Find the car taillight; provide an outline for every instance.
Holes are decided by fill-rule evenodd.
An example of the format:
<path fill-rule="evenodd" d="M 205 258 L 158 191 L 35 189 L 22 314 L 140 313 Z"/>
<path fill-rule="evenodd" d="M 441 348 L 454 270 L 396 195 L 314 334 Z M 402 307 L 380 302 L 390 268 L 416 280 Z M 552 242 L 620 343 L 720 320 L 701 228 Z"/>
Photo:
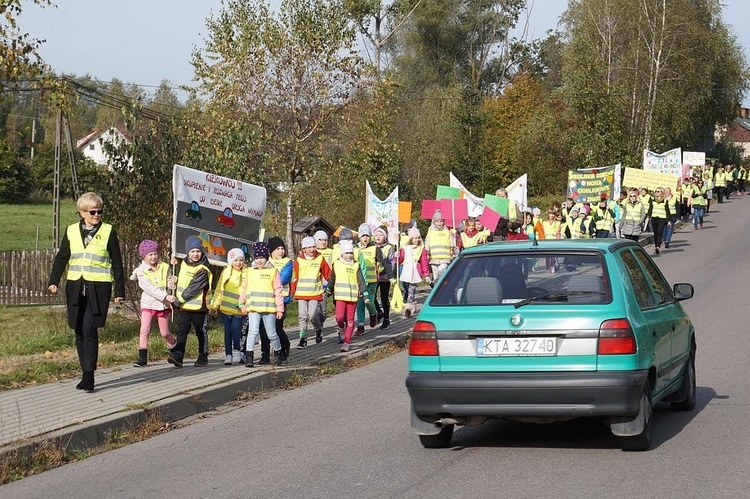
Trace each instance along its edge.
<path fill-rule="evenodd" d="M 599 332 L 598 351 L 598 355 L 614 355 L 633 354 L 637 352 L 637 348 L 635 338 L 629 322 L 627 319 L 606 320 L 601 324 Z"/>
<path fill-rule="evenodd" d="M 435 327 L 432 323 L 423 321 L 417 321 L 414 325 L 413 331 L 409 345 L 409 355 L 418 356 L 438 356 L 438 346 Z"/>

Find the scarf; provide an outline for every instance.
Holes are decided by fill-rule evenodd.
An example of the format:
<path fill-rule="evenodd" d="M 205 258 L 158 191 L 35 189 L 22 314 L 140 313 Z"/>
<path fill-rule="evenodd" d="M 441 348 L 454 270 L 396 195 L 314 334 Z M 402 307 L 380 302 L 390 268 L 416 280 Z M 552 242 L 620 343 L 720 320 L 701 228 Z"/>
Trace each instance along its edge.
<path fill-rule="evenodd" d="M 83 236 L 83 243 L 85 248 L 93 238 L 96 233 L 101 226 L 101 223 L 91 228 L 86 228 L 85 222 L 82 219 L 81 223 L 81 227 Z"/>

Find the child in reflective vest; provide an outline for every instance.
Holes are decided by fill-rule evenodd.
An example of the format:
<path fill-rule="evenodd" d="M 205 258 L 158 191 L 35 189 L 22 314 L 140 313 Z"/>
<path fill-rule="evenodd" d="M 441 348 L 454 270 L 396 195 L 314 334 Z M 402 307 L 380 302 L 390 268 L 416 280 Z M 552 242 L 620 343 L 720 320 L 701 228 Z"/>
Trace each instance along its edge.
<path fill-rule="evenodd" d="M 186 256 L 180 267 L 176 282 L 174 276 L 170 277 L 170 289 L 176 288 L 174 305 L 178 307 L 180 312 L 178 316 L 176 345 L 167 360 L 176 367 L 182 367 L 184 358 L 187 337 L 192 326 L 198 338 L 198 357 L 194 365 L 198 367 L 208 366 L 208 347 L 207 314 L 211 291 L 212 275 L 202 241 L 195 234 L 186 238 L 185 249 Z"/>
<path fill-rule="evenodd" d="M 143 367 L 147 365 L 148 349 L 148 338 L 153 318 L 156 318 L 161 336 L 165 339 L 169 350 L 173 349 L 175 345 L 175 339 L 169 329 L 169 316 L 175 297 L 167 292 L 169 265 L 161 261 L 158 252 L 158 244 L 151 240 L 144 240 L 139 245 L 139 254 L 143 262 L 134 270 L 130 278 L 137 282 L 142 291 L 141 298 L 141 323 L 139 341 L 138 359 L 133 364 L 137 367 Z"/>
<path fill-rule="evenodd" d="M 213 300 L 209 309 L 211 316 L 221 312 L 221 320 L 224 326 L 225 365 L 238 364 L 242 362 L 241 348 L 240 344 L 242 328 L 245 317 L 240 308 L 240 292 L 242 285 L 246 278 L 245 261 L 245 254 L 241 248 L 233 248 L 227 254 L 227 265 L 222 272 L 213 295 Z"/>
<path fill-rule="evenodd" d="M 340 240 L 339 244 L 340 250 L 340 257 L 332 263 L 326 295 L 333 296 L 336 306 L 336 318 L 339 329 L 339 335 L 344 340 L 340 351 L 345 352 L 349 351 L 354 325 L 355 314 L 358 301 L 362 298 L 365 304 L 370 304 L 370 295 L 358 262 L 354 258 L 353 242 L 348 240 Z"/>
<path fill-rule="evenodd" d="M 357 336 L 365 334 L 365 309 L 367 309 L 369 316 L 369 324 L 371 328 L 376 327 L 379 321 L 377 315 L 377 310 L 374 303 L 374 298 L 378 283 L 378 272 L 385 267 L 385 262 L 381 249 L 372 240 L 372 231 L 368 223 L 362 223 L 359 227 L 358 233 L 359 237 L 359 244 L 357 248 L 359 254 L 358 259 L 363 276 L 365 280 L 369 297 L 367 303 L 362 298 L 357 305 L 357 329 L 355 333 Z"/>
<path fill-rule="evenodd" d="M 254 258 L 251 266 L 247 273 L 247 277 L 240 293 L 240 302 L 242 306 L 242 312 L 248 314 L 248 335 L 246 345 L 246 367 L 254 367 L 254 345 L 260 329 L 260 322 L 262 321 L 274 352 L 274 360 L 276 365 L 281 365 L 283 358 L 280 340 L 276 332 L 276 320 L 282 318 L 284 314 L 284 306 L 283 287 L 278 270 L 268 260 L 269 256 L 268 245 L 264 242 L 253 243 L 253 252 Z"/>
<path fill-rule="evenodd" d="M 317 252 L 315 242 L 312 237 L 304 237 L 301 242 L 301 251 L 299 256 L 295 259 L 293 277 L 291 285 L 291 293 L 297 301 L 300 329 L 299 333 L 300 339 L 297 349 L 303 349 L 307 347 L 307 333 L 309 325 L 316 330 L 316 343 L 322 342 L 322 326 L 319 321 L 318 309 L 323 300 L 323 282 L 328 280 L 330 269 L 325 258 Z"/>
<path fill-rule="evenodd" d="M 396 283 L 395 273 L 396 261 L 397 255 L 394 246 L 389 243 L 387 229 L 385 226 L 379 226 L 374 231 L 373 236 L 376 244 L 380 250 L 383 258 L 384 266 L 378 269 L 378 282 L 375 294 L 373 296 L 374 302 L 377 312 L 377 318 L 383 321 L 379 329 L 385 329 L 389 327 L 390 323 L 390 295 L 391 285 Z M 378 292 L 380 296 L 380 302 L 377 298 Z"/>
<path fill-rule="evenodd" d="M 332 261 L 332 257 L 333 249 L 328 247 L 328 234 L 322 230 L 318 230 L 313 237 L 315 241 L 317 252 L 321 254 L 330 268 Z M 327 306 L 327 300 L 324 298 L 320 304 L 318 311 L 320 328 L 321 329 L 316 330 L 316 342 L 319 335 L 322 337 L 322 328 L 326 318 Z M 327 287 L 327 280 L 323 284 L 324 292 Z"/>
<path fill-rule="evenodd" d="M 406 287 L 406 301 L 404 312 L 406 317 L 416 314 L 416 300 L 415 295 L 417 286 L 425 276 L 429 275 L 428 255 L 422 244 L 421 233 L 417 227 L 412 227 L 408 232 L 409 240 L 399 252 L 399 263 L 403 265 L 400 274 L 400 280 Z"/>

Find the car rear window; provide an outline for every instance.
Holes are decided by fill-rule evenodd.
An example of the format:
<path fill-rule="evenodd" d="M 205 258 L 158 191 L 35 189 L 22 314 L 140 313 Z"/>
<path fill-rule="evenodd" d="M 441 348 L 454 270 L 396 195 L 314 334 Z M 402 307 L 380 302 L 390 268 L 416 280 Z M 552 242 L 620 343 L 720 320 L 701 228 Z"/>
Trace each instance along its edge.
<path fill-rule="evenodd" d="M 486 253 L 463 256 L 456 261 L 440 284 L 430 302 L 430 306 L 456 306 L 511 305 L 521 303 L 557 303 L 598 304 L 611 302 L 611 289 L 606 271 L 604 258 L 601 253 L 536 252 L 532 254 Z"/>

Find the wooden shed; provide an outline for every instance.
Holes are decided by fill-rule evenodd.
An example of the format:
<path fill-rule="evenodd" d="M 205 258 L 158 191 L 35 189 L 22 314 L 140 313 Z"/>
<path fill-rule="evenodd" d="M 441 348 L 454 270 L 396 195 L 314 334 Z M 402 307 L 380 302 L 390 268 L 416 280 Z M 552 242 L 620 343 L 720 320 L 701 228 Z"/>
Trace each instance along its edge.
<path fill-rule="evenodd" d="M 299 251 L 302 238 L 309 236 L 313 236 L 316 231 L 321 230 L 325 231 L 329 237 L 329 246 L 331 242 L 332 235 L 335 229 L 330 223 L 320 216 L 307 215 L 293 225 L 293 243 L 295 248 L 295 252 Z"/>

